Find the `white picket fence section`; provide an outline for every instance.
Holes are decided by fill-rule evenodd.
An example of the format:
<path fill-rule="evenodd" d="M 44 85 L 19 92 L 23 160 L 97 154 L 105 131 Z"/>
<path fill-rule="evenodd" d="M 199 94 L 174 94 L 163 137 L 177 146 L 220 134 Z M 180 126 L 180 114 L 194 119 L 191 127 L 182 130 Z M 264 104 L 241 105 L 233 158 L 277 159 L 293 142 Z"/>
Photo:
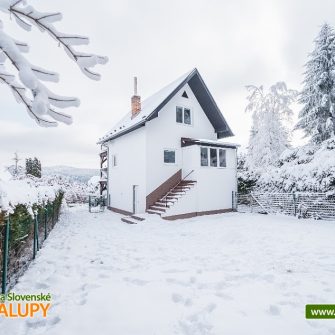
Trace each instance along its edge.
<path fill-rule="evenodd" d="M 297 216 L 301 218 L 310 218 L 331 220 L 335 220 L 335 195 L 328 195 L 325 193 L 313 193 L 305 192 L 283 193 L 257 192 L 252 192 L 248 194 L 237 194 L 237 210 L 243 212 L 277 213 Z"/>

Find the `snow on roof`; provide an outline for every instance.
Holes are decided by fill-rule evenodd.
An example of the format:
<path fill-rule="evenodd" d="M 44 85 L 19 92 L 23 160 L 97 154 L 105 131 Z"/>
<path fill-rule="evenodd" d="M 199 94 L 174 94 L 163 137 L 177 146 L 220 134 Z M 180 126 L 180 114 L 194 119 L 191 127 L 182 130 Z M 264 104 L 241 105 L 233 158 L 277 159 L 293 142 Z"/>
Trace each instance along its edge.
<path fill-rule="evenodd" d="M 101 138 L 99 139 L 98 143 L 102 143 L 113 138 L 117 135 L 121 134 L 130 129 L 146 122 L 151 113 L 182 83 L 186 80 L 188 76 L 192 74 L 195 69 L 186 73 L 182 76 L 165 87 L 142 102 L 142 109 L 132 120 L 131 115 L 132 115 L 131 111 L 126 114 L 119 122 L 115 124 L 113 128 Z"/>
<path fill-rule="evenodd" d="M 203 142 L 201 143 L 216 144 L 225 145 L 229 146 L 233 146 L 240 147 L 240 144 L 229 142 L 225 142 L 221 140 L 216 140 L 200 139 L 193 139 L 196 141 Z"/>

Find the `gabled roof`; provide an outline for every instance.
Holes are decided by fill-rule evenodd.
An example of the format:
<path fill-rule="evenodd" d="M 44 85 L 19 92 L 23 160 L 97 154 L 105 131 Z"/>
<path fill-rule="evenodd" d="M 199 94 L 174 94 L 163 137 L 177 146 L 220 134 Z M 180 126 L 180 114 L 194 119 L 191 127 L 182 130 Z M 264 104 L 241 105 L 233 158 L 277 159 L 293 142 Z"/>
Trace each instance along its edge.
<path fill-rule="evenodd" d="M 115 125 L 106 135 L 99 139 L 98 143 L 100 144 L 124 135 L 145 125 L 145 123 L 158 116 L 158 113 L 185 84 L 188 84 L 208 118 L 216 132 L 218 139 L 226 137 L 233 136 L 233 134 L 231 130 L 208 89 L 196 67 L 192 71 L 185 74 L 173 82 L 142 102 L 142 110 L 132 120 L 130 112 Z"/>

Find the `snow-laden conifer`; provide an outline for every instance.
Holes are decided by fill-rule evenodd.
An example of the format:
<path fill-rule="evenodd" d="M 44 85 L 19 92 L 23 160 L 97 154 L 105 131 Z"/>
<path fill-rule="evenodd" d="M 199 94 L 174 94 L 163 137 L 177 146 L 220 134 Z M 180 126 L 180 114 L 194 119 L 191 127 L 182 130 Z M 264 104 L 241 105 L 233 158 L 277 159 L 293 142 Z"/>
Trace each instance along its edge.
<path fill-rule="evenodd" d="M 302 129 L 305 133 L 306 137 L 310 137 L 312 142 L 318 144 L 334 136 L 335 130 L 335 34 L 333 29 L 329 24 L 324 24 L 321 29 L 319 34 L 315 40 L 315 48 L 309 57 L 309 61 L 305 65 L 306 69 L 304 83 L 304 87 L 300 95 L 299 102 L 304 105 L 299 114 L 299 120 L 296 126 L 297 129 Z"/>

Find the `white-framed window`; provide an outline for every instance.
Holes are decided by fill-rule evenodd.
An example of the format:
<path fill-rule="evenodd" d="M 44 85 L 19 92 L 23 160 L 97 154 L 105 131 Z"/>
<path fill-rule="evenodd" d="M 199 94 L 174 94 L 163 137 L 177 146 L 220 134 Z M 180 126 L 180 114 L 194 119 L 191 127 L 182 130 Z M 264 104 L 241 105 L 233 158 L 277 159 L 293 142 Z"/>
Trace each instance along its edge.
<path fill-rule="evenodd" d="M 213 167 L 217 167 L 217 149 L 215 148 L 210 148 L 210 166 Z"/>
<path fill-rule="evenodd" d="M 219 158 L 219 167 L 224 167 L 228 166 L 226 164 L 226 151 L 227 150 L 219 148 L 221 149 L 218 149 L 219 155 L 218 154 Z"/>
<path fill-rule="evenodd" d="M 226 150 L 221 148 L 207 147 L 200 147 L 200 166 L 205 167 L 216 167 L 223 168 L 227 167 L 226 156 Z"/>
<path fill-rule="evenodd" d="M 113 154 L 115 155 L 111 155 L 111 165 L 112 167 L 116 167 L 118 164 L 118 162 L 117 155 Z"/>
<path fill-rule="evenodd" d="M 176 108 L 176 122 L 182 124 L 191 125 L 192 123 L 192 113 L 190 108 L 178 106 Z"/>
<path fill-rule="evenodd" d="M 201 147 L 200 150 L 200 162 L 201 166 L 208 166 L 208 147 Z"/>
<path fill-rule="evenodd" d="M 167 164 L 175 164 L 176 162 L 176 153 L 174 149 L 164 149 L 164 163 Z"/>

